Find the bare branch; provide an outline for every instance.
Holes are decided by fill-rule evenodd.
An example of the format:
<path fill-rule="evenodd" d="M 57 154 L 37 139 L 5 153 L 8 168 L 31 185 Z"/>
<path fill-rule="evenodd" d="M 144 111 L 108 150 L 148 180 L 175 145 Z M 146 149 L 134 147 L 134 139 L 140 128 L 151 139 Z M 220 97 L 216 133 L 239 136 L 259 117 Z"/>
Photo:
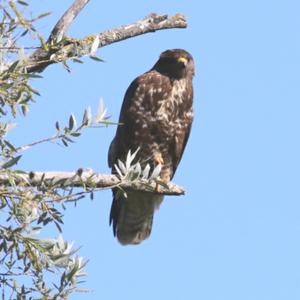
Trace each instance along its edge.
<path fill-rule="evenodd" d="M 141 180 L 127 181 L 121 181 L 117 176 L 97 173 L 90 169 L 86 170 L 79 169 L 78 171 L 74 172 L 28 172 L 18 174 L 14 179 L 16 185 L 38 186 L 50 184 L 57 184 L 64 188 L 69 187 L 74 187 L 97 188 L 104 189 L 118 187 L 129 190 L 135 190 L 165 195 L 177 195 L 175 196 L 183 195 L 185 192 L 183 188 L 172 183 L 160 185 L 154 181 Z M 8 186 L 10 185 L 9 176 L 6 174 L 0 174 L 0 185 Z M 156 188 L 158 184 L 159 188 Z"/>
<path fill-rule="evenodd" d="M 169 17 L 168 15 L 159 15 L 152 13 L 143 19 L 132 24 L 126 25 L 110 30 L 104 32 L 99 34 L 100 42 L 99 48 L 109 45 L 109 44 L 124 40 L 129 38 L 147 33 L 165 29 L 176 28 L 187 28 L 187 22 L 184 16 L 180 14 L 177 14 L 174 16 Z"/>
<path fill-rule="evenodd" d="M 76 0 L 68 9 L 57 23 L 53 29 L 49 37 L 47 42 L 50 43 L 55 42 L 59 42 L 63 37 L 66 33 L 69 27 L 73 21 L 84 7 L 90 0 Z"/>
<path fill-rule="evenodd" d="M 97 34 L 88 36 L 82 39 L 64 38 L 59 44 L 51 45 L 47 44 L 48 49 L 40 48 L 35 51 L 29 58 L 26 64 L 27 72 L 41 72 L 48 66 L 55 63 L 64 62 L 69 59 L 75 58 L 79 58 L 86 55 L 90 55 L 92 46 L 96 38 L 98 40 L 97 44 L 99 48 L 136 36 L 160 30 L 175 28 L 187 28 L 187 22 L 184 16 L 180 14 L 176 14 L 175 16 L 159 15 L 153 13 L 143 19 L 128 25 L 126 25 L 110 30 Z"/>

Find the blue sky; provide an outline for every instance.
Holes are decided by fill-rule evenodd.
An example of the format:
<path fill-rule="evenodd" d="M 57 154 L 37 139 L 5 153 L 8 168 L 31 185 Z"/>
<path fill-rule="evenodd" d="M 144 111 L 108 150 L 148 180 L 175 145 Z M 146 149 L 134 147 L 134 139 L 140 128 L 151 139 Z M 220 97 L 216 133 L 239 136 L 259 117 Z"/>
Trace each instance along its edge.
<path fill-rule="evenodd" d="M 194 109 L 195 117 L 192 133 L 183 159 L 173 181 L 186 187 L 186 197 L 167 197 L 155 217 L 151 238 L 139 246 L 121 247 L 113 237 L 107 222 L 111 201 L 110 191 L 98 193 L 93 201 L 84 198 L 74 209 L 70 204 L 65 214 L 64 237 L 82 247 L 79 253 L 89 260 L 86 270 L 88 274 L 85 286 L 91 289 L 91 293 L 74 295 L 70 299 L 139 299 L 272 300 L 300 298 L 300 144 L 299 140 L 300 76 L 299 2 L 295 0 L 209 1 L 97 1 L 93 0 L 83 11 L 70 30 L 72 37 L 81 37 L 135 21 L 152 12 L 174 14 L 178 12 L 185 14 L 189 23 L 188 29 L 163 31 L 131 39 L 100 49 L 98 54 L 106 63 L 97 63 L 85 58 L 85 64 L 70 64 L 72 72 L 68 73 L 59 65 L 50 66 L 43 74 L 45 78 L 34 83 L 42 95 L 32 107 L 28 117 L 18 119 L 19 127 L 11 132 L 11 138 L 20 145 L 54 133 L 54 121 L 66 122 L 71 112 L 80 119 L 84 108 L 91 106 L 95 111 L 99 98 L 103 97 L 112 121 L 117 121 L 124 93 L 130 82 L 137 76 L 150 68 L 163 50 L 171 48 L 184 48 L 194 55 L 196 66 Z M 80 167 L 90 167 L 100 172 L 109 173 L 106 158 L 109 145 L 115 133 L 114 126 L 104 129 L 90 129 L 71 147 L 63 148 L 53 144 L 38 146 L 25 153 L 19 167 L 29 170 L 74 170 Z M 36 5 L 37 10 L 53 12 L 52 16 L 40 24 L 40 30 L 47 34 L 72 1 L 43 1 Z"/>

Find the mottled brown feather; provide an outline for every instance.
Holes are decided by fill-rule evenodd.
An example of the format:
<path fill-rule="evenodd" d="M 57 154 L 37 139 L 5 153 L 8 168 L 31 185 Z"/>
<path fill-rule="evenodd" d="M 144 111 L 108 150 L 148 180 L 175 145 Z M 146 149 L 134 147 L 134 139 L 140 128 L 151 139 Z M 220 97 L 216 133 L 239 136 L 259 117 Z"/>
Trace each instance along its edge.
<path fill-rule="evenodd" d="M 140 146 L 135 162 L 139 161 L 143 168 L 148 163 L 152 169 L 156 166 L 155 156 L 162 156 L 164 163 L 162 169 L 161 176 L 170 180 L 173 176 L 182 157 L 190 132 L 193 116 L 192 106 L 193 94 L 192 80 L 194 73 L 194 64 L 191 54 L 181 49 L 174 49 L 163 52 L 158 61 L 151 70 L 136 78 L 127 89 L 122 106 L 119 121 L 122 125 L 118 126 L 117 131 L 109 150 L 108 161 L 113 173 L 117 173 L 114 167 L 118 159 L 124 161 L 129 150 L 134 151 Z M 110 216 L 114 234 L 122 244 L 138 244 L 148 237 L 151 231 L 154 212 L 159 206 L 163 199 L 161 196 L 140 192 L 129 192 L 127 198 L 121 197 L 115 188 L 113 194 L 113 201 Z"/>

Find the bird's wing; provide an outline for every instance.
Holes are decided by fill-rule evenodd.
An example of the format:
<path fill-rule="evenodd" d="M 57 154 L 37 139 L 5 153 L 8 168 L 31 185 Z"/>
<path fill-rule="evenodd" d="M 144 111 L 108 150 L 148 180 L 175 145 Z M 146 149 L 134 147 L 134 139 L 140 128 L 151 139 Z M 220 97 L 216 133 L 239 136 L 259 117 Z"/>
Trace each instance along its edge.
<path fill-rule="evenodd" d="M 155 117 L 152 112 L 157 111 L 157 106 L 158 100 L 163 98 L 163 95 L 171 89 L 169 81 L 163 76 L 154 71 L 150 71 L 135 79 L 129 87 L 125 95 L 120 114 L 119 123 L 116 134 L 110 146 L 108 158 L 109 166 L 112 167 L 112 172 L 115 173 L 114 163 L 115 165 L 118 159 L 124 161 L 129 150 L 134 151 L 141 145 L 143 149 L 137 154 L 137 160 L 139 159 L 143 168 L 144 164 L 144 160 L 150 152 L 151 147 L 156 140 L 157 130 L 155 131 L 157 124 Z M 162 196 L 143 192 L 127 192 L 127 197 L 124 197 L 117 189 L 113 189 L 113 201 L 110 214 L 110 225 L 112 222 L 114 234 L 122 244 L 137 244 L 143 241 L 151 234 L 152 222 L 155 209 L 158 208 L 163 198 Z"/>
<path fill-rule="evenodd" d="M 185 122 L 184 126 L 184 130 L 181 131 L 176 134 L 174 141 L 174 150 L 172 159 L 173 167 L 173 175 L 174 175 L 183 155 L 186 146 L 191 130 L 193 117 L 191 116 L 192 117 L 187 117 L 184 122 Z"/>
<path fill-rule="evenodd" d="M 118 126 L 116 134 L 110 146 L 108 156 L 108 165 L 113 168 L 118 159 L 124 160 L 129 150 L 133 152 L 140 146 L 143 145 L 146 147 L 154 141 L 157 142 L 157 122 L 155 113 L 159 108 L 159 101 L 168 96 L 172 88 L 168 78 L 155 71 L 149 71 L 135 79 L 128 88 L 125 95 L 120 114 L 119 121 L 120 125 Z"/>

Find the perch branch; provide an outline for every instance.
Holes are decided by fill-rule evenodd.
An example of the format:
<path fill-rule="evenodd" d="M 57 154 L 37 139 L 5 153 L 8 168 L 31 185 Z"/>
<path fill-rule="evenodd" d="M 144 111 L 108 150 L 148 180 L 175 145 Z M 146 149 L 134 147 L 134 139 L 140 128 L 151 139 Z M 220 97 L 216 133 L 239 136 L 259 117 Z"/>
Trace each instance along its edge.
<path fill-rule="evenodd" d="M 60 187 L 64 188 L 69 187 L 74 187 L 99 188 L 104 189 L 118 187 L 128 190 L 135 190 L 166 195 L 183 195 L 185 192 L 183 188 L 172 183 L 171 182 L 166 185 L 159 185 L 159 189 L 157 189 L 157 183 L 152 180 L 151 182 L 146 180 L 122 181 L 117 176 L 113 175 L 102 174 L 96 173 L 92 170 L 84 170 L 80 169 L 75 172 L 29 172 L 21 173 L 14 177 L 15 184 L 25 186 L 38 186 L 50 184 L 56 184 Z M 9 186 L 11 181 L 8 175 L 0 173 L 0 185 Z"/>
<path fill-rule="evenodd" d="M 51 33 L 48 39 L 48 43 L 55 42 L 59 42 L 63 37 L 66 33 L 69 27 L 74 20 L 80 12 L 90 0 L 76 0 L 69 8 L 64 14 L 61 18 L 56 24 Z"/>
<path fill-rule="evenodd" d="M 175 16 L 159 15 L 152 13 L 143 19 L 131 24 L 121 26 L 117 28 L 93 35 L 88 36 L 82 39 L 64 38 L 58 43 L 48 44 L 43 48 L 39 48 L 27 59 L 26 68 L 28 73 L 37 72 L 42 72 L 47 67 L 52 64 L 66 61 L 69 59 L 79 58 L 86 55 L 91 55 L 91 50 L 92 46 L 95 47 L 95 41 L 97 48 L 99 48 L 136 36 L 159 30 L 174 28 L 187 28 L 187 22 L 184 16 L 180 14 L 176 14 Z M 67 25 L 60 32 L 67 28 L 70 24 Z M 53 31 L 57 32 L 54 27 Z"/>

